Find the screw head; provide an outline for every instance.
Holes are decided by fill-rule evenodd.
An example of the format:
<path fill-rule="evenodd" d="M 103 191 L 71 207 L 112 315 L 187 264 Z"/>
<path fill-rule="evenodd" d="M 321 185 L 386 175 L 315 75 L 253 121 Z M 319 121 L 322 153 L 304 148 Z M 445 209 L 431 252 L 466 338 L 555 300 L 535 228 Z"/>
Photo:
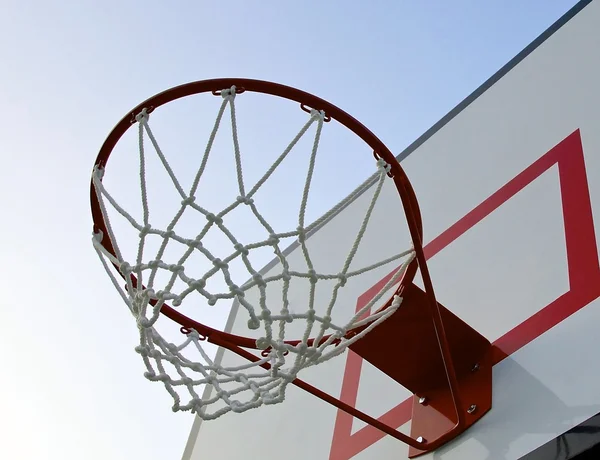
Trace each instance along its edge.
<path fill-rule="evenodd" d="M 472 367 L 471 372 L 475 372 L 479 370 L 480 366 L 479 363 L 477 363 Z"/>
<path fill-rule="evenodd" d="M 423 444 L 425 441 L 425 439 L 421 436 L 419 436 L 416 440 L 418 443 Z"/>
<path fill-rule="evenodd" d="M 421 397 L 420 397 L 418 401 L 420 403 L 418 404 L 425 405 L 427 402 L 427 398 L 423 396 Z"/>
<path fill-rule="evenodd" d="M 477 409 L 477 405 L 474 404 L 470 406 L 467 410 L 467 411 L 469 414 L 473 414 L 476 410 Z"/>

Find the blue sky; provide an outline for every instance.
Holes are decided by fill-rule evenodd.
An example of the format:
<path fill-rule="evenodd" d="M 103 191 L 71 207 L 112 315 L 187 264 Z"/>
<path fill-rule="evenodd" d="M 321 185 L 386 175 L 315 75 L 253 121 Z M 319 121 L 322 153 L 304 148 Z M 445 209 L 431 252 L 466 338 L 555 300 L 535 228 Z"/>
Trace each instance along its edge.
<path fill-rule="evenodd" d="M 370 1 L 275 2 L 271 1 L 191 2 L 89 0 L 56 2 L 0 0 L 3 13 L 0 18 L 0 159 L 0 197 L 4 219 L 0 241 L 0 277 L 5 294 L 1 302 L 0 342 L 3 350 L 0 401 L 2 411 L 0 457 L 15 459 L 178 459 L 182 454 L 192 422 L 190 414 L 172 414 L 168 394 L 142 377 L 143 367 L 135 353 L 136 329 L 101 268 L 90 243 L 89 176 L 98 148 L 114 124 L 131 108 L 158 91 L 192 80 L 230 76 L 261 78 L 295 86 L 329 99 L 360 119 L 397 152 L 401 151 L 574 5 L 573 0 Z"/>

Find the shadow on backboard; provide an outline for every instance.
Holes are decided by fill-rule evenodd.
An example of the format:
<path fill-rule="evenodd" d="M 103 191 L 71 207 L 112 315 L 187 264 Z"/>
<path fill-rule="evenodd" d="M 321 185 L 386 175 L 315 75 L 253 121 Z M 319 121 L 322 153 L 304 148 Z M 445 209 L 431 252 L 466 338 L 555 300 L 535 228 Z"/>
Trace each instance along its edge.
<path fill-rule="evenodd" d="M 597 438 L 600 431 L 599 423 L 582 424 L 582 429 L 576 426 L 600 412 L 600 404 L 592 405 L 569 405 L 514 360 L 509 357 L 501 362 L 502 372 L 495 372 L 493 404 L 492 410 L 481 420 L 469 430 L 455 440 L 437 450 L 432 458 L 441 460 L 465 458 L 478 458 L 482 460 L 494 460 L 523 458 L 529 460 L 566 460 L 586 449 L 571 447 L 567 436 L 571 439 L 572 435 L 585 436 Z M 590 447 L 594 442 L 578 443 Z"/>

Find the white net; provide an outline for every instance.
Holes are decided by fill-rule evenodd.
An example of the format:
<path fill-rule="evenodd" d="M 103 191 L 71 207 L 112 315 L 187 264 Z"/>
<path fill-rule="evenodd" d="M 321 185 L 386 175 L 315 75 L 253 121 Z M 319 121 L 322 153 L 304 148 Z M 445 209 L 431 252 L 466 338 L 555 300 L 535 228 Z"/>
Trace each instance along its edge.
<path fill-rule="evenodd" d="M 236 88 L 221 91 L 222 101 L 199 167 L 187 192 L 176 176 L 149 125 L 149 113 L 144 109 L 137 115 L 142 217 L 137 219 L 120 205 L 102 182 L 104 169 L 94 168 L 93 182 L 114 254 L 106 250 L 101 243 L 104 234 L 94 234 L 93 244 L 105 268 L 137 322 L 140 342 L 136 349 L 143 359 L 148 380 L 162 382 L 174 400 L 173 411 L 191 410 L 204 419 L 214 419 L 230 411 L 241 412 L 266 404 L 274 404 L 284 400 L 287 385 L 294 380 L 302 369 L 322 363 L 341 353 L 391 315 L 400 305 L 401 299 L 396 297 L 386 309 L 370 314 L 372 307 L 381 304 L 385 293 L 398 283 L 406 267 L 415 257 L 411 249 L 358 269 L 351 268 L 390 168 L 382 159 L 376 160 L 377 174 L 371 199 L 347 256 L 336 273 L 319 273 L 313 263 L 306 236 L 341 209 L 369 184 L 368 180 L 327 213 L 309 225 L 305 223 L 307 202 L 326 113 L 311 110 L 305 124 L 259 180 L 249 189 L 244 182 L 236 114 Z M 164 303 L 178 308 L 192 295 L 199 293 L 210 307 L 221 300 L 238 302 L 248 315 L 247 326 L 250 331 L 261 331 L 255 347 L 263 351 L 257 361 L 234 367 L 222 367 L 205 348 L 205 338 L 193 329 L 186 329 L 187 336 L 180 345 L 171 344 L 156 328 Z M 314 134 L 307 173 L 302 192 L 296 229 L 284 233 L 276 232 L 259 210 L 255 202 L 256 194 L 312 126 Z M 237 198 L 217 214 L 195 201 L 216 136 L 229 108 L 237 184 Z M 151 223 L 146 173 L 147 155 L 144 139 L 149 140 L 181 199 L 179 208 L 165 229 L 155 228 Z M 400 266 L 376 295 L 350 318 L 342 322 L 332 320 L 332 314 L 340 293 L 349 279 L 398 261 Z M 246 207 L 264 232 L 265 239 L 244 245 L 225 223 L 225 217 L 240 207 Z M 137 231 L 139 241 L 135 257 L 126 258 L 111 224 L 109 208 L 123 218 Z M 254 267 L 249 256 L 253 251 L 265 247 L 272 249 L 279 264 L 278 273 L 263 277 Z M 184 213 L 199 212 L 205 224 L 192 239 L 182 236 L 174 230 Z M 216 228 L 231 242 L 233 253 L 219 259 L 206 244 L 206 234 Z M 306 270 L 296 270 L 288 263 L 281 240 L 292 237 L 296 238 L 305 261 Z M 289 290 L 292 283 L 300 280 L 308 283 L 307 303 L 303 312 L 290 310 Z M 194 276 L 185 268 L 193 255 L 203 257 L 210 267 L 201 276 Z M 317 310 L 315 291 L 317 284 L 324 281 L 331 287 L 328 303 Z M 296 344 L 286 343 L 286 327 L 302 322 L 304 331 Z M 225 280 L 226 289 L 218 292 L 208 288 L 209 281 L 218 274 Z M 229 265 L 240 260 L 247 272 L 241 280 L 232 273 Z M 169 260 L 167 248 L 175 244 L 184 248 L 177 259 Z M 150 254 L 146 242 L 151 235 L 161 240 L 157 251 Z M 275 299 L 267 295 L 267 285 L 281 286 L 280 295 Z M 205 385 L 212 385 L 214 391 L 208 400 L 200 396 Z M 246 295 L 251 289 L 259 291 L 256 300 Z M 348 331 L 366 325 L 359 333 L 350 335 Z"/>

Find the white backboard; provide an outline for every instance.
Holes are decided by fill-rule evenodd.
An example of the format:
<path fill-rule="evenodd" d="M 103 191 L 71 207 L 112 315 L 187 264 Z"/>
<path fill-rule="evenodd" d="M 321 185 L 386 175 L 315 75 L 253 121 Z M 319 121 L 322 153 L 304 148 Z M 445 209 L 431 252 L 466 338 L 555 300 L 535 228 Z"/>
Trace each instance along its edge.
<path fill-rule="evenodd" d="M 422 459 L 516 459 L 527 455 L 600 412 L 600 360 L 597 355 L 600 314 L 600 274 L 598 246 L 600 204 L 600 1 L 582 2 L 403 153 L 398 156 L 415 189 L 423 216 L 427 256 L 438 300 L 481 333 L 508 356 L 496 359 L 493 371 L 493 405 L 491 411 L 463 435 Z M 204 422 L 196 418 L 183 460 L 258 458 L 354 460 L 369 459 L 406 459 L 408 447 L 295 387 L 290 387 L 284 403 Z M 327 392 L 408 433 L 410 425 L 410 393 L 350 352 L 305 372 L 302 377 Z M 308 238 L 324 262 L 346 248 L 342 230 L 356 225 L 370 198 L 366 191 Z M 386 248 L 379 242 L 393 239 L 403 219 L 396 190 L 391 184 L 385 188 L 374 218 L 378 230 L 366 246 L 376 252 Z M 370 273 L 370 281 L 357 290 L 344 293 L 344 307 L 349 314 L 364 301 L 364 293 L 390 271 L 386 268 Z M 247 318 L 234 307 L 226 328 L 233 333 L 244 334 Z M 233 365 L 239 358 L 220 351 L 218 358 Z M 275 263 L 262 271 L 267 274 L 278 269 Z M 301 257 L 300 251 L 292 249 L 289 258 Z"/>

